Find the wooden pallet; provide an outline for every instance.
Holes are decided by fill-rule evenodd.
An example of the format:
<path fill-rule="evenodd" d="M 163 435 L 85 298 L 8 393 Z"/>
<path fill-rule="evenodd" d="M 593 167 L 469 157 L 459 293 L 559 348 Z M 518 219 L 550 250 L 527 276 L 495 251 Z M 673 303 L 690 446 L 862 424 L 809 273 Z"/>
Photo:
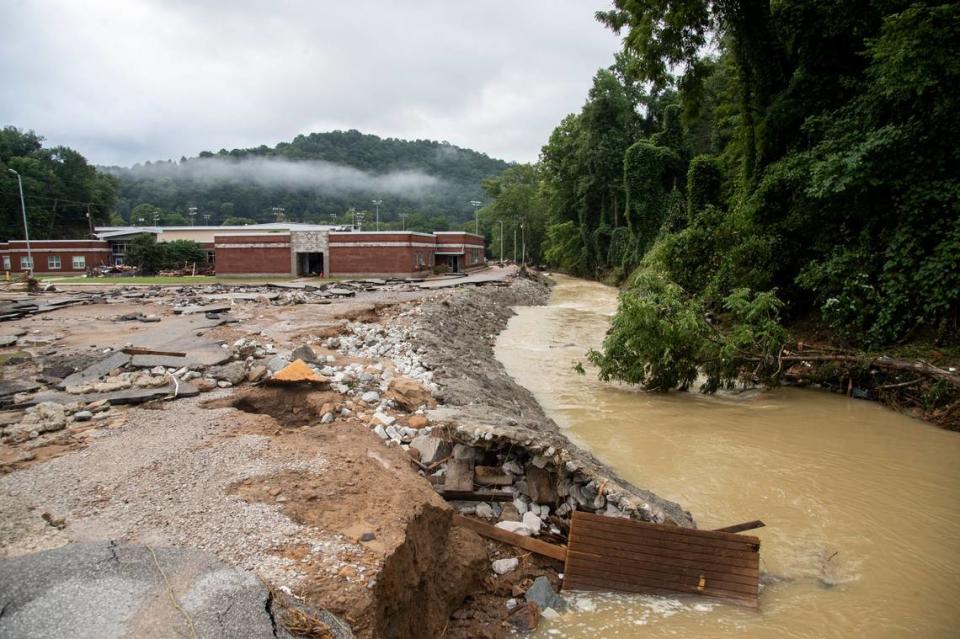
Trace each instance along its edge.
<path fill-rule="evenodd" d="M 646 523 L 627 519 L 607 517 L 577 511 L 573 513 L 564 573 L 563 590 L 596 590 L 667 595 L 697 595 L 745 606 L 758 608 L 760 539 L 751 536 Z"/>

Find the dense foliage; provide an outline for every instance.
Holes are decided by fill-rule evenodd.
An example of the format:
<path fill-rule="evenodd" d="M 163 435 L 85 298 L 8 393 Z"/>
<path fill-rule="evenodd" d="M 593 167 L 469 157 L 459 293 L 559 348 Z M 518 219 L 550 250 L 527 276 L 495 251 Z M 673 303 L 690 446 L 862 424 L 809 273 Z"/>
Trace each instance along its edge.
<path fill-rule="evenodd" d="M 10 169 L 19 173 L 22 181 L 31 239 L 87 238 L 93 225 L 101 225 L 109 222 L 111 212 L 117 197 L 117 187 L 114 179 L 97 171 L 82 155 L 72 149 L 62 146 L 47 148 L 43 147 L 43 139 L 34 133 L 8 126 L 0 130 L 0 241 L 24 238 L 20 197 L 17 177 Z"/>
<path fill-rule="evenodd" d="M 786 340 L 782 327 L 801 319 L 814 321 L 847 346 L 874 349 L 917 338 L 956 345 L 960 306 L 960 5 L 902 0 L 828 1 L 615 0 L 613 10 L 597 14 L 600 21 L 624 36 L 624 50 L 611 68 L 599 71 L 582 110 L 563 119 L 541 152 L 539 196 L 546 218 L 544 255 L 552 264 L 575 274 L 627 283 L 628 289 L 603 351 L 593 355 L 603 375 L 659 388 L 690 386 L 698 369 L 708 374 L 707 391 L 742 376 L 776 377 L 783 369 L 768 364 Z"/>
<path fill-rule="evenodd" d="M 186 240 L 178 240 L 167 242 L 157 242 L 154 235 L 148 234 L 142 234 L 134 238 L 128 245 L 126 256 L 126 263 L 137 266 L 143 274 L 153 274 L 162 270 L 189 269 L 194 265 L 198 268 L 203 268 L 206 263 L 206 253 L 197 242 Z"/>
<path fill-rule="evenodd" d="M 481 180 L 497 175 L 509 166 L 506 162 L 443 142 L 381 138 L 352 130 L 302 135 L 276 146 L 202 152 L 195 158 L 136 165 L 130 168 L 110 167 L 104 169 L 119 179 L 120 195 L 116 210 L 130 223 L 188 224 L 191 207 L 196 207 L 194 222 L 218 225 L 239 219 L 267 222 L 276 221 L 278 207 L 287 221 L 351 223 L 354 208 L 363 212 L 368 226 L 376 214 L 371 200 L 381 199 L 380 218 L 384 224 L 421 230 L 442 230 L 452 222 L 458 227 L 474 218 L 470 201 L 482 198 Z"/>

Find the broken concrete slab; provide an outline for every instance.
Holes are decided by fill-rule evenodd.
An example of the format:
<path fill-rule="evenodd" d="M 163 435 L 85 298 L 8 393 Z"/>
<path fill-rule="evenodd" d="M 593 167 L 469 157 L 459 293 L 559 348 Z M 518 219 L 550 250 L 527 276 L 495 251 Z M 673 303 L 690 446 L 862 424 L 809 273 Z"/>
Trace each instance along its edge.
<path fill-rule="evenodd" d="M 153 368 L 159 366 L 166 368 L 182 368 L 195 369 L 204 365 L 197 360 L 185 357 L 180 357 L 156 355 L 133 355 L 130 365 L 136 368 Z"/>
<path fill-rule="evenodd" d="M 130 362 L 131 356 L 122 352 L 117 352 L 91 365 L 83 370 L 66 377 L 58 386 L 61 389 L 71 386 L 77 386 L 100 378 L 106 375 L 111 371 L 117 368 L 121 368 Z"/>
<path fill-rule="evenodd" d="M 56 549 L 0 561 L 0 601 L 4 601 L 4 613 L 0 620 L 0 635 L 25 639 L 69 636 L 130 638 L 190 636 L 200 638 L 226 637 L 291 637 L 282 627 L 275 627 L 272 600 L 266 586 L 252 573 L 233 568 L 211 555 L 198 551 L 100 542 L 88 544 L 72 544 Z"/>
<path fill-rule="evenodd" d="M 23 407 L 35 405 L 44 402 L 54 402 L 63 404 L 77 402 L 89 403 L 104 399 L 113 405 L 130 404 L 139 404 L 150 400 L 171 397 L 176 393 L 176 398 L 197 396 L 200 391 L 196 386 L 188 382 L 180 381 L 178 383 L 154 388 L 139 388 L 99 393 L 93 393 L 78 395 L 55 391 L 36 395 L 15 407 Z"/>
<path fill-rule="evenodd" d="M 172 309 L 174 313 L 184 315 L 229 312 L 232 308 L 231 304 L 214 304 L 205 306 L 195 305 L 176 308 Z"/>
<path fill-rule="evenodd" d="M 12 346 L 16 344 L 20 336 L 14 335 L 0 335 L 0 347 L 8 347 Z"/>
<path fill-rule="evenodd" d="M 32 392 L 42 387 L 35 381 L 23 379 L 10 379 L 8 380 L 0 380 L 0 398 L 8 397 L 19 393 Z"/>

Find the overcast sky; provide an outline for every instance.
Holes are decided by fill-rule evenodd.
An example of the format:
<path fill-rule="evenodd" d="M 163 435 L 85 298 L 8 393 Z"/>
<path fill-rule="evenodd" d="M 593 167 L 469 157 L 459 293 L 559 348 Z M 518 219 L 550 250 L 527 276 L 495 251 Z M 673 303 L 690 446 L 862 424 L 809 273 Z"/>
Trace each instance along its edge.
<path fill-rule="evenodd" d="M 561 117 L 581 107 L 595 70 L 611 64 L 619 40 L 592 18 L 594 10 L 607 8 L 606 0 L 415 1 L 175 0 L 1 0 L 0 15 L 0 124 L 35 130 L 51 144 L 72 146 L 97 164 L 121 164 L 196 155 L 199 151 L 275 144 L 303 133 L 352 128 L 386 137 L 441 139 L 509 160 L 532 161 Z"/>

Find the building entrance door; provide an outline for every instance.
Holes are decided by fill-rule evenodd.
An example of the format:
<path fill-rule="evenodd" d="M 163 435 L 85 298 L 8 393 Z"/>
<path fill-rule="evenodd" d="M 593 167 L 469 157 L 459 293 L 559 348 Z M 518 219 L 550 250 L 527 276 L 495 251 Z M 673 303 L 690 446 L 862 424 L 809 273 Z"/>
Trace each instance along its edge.
<path fill-rule="evenodd" d="M 319 252 L 313 252 L 309 253 L 298 253 L 297 268 L 297 276 L 323 276 L 323 253 Z"/>

